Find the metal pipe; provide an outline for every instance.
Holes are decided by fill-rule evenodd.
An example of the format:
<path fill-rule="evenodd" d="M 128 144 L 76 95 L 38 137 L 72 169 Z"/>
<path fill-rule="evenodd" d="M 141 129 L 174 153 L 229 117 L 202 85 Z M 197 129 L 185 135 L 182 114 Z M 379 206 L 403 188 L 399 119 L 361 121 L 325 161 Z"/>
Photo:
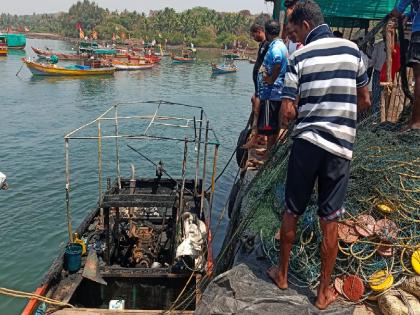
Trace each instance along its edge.
<path fill-rule="evenodd" d="M 208 138 L 209 126 L 209 122 L 207 119 L 206 126 L 206 131 L 204 145 L 205 145 L 204 152 L 203 171 L 202 181 L 201 194 L 200 213 L 201 218 L 203 214 L 204 201 L 205 197 L 205 184 L 206 174 L 207 158 Z"/>
<path fill-rule="evenodd" d="M 101 203 L 102 191 L 102 144 L 101 127 L 101 123 L 102 122 L 98 121 L 98 146 L 98 191 L 99 203 Z"/>
<path fill-rule="evenodd" d="M 217 167 L 218 153 L 219 149 L 219 145 L 216 145 L 214 150 L 213 165 L 211 183 L 211 187 L 209 211 L 210 215 L 209 213 L 210 222 L 211 224 L 211 215 L 213 203 L 215 187 L 215 180 Z"/>
<path fill-rule="evenodd" d="M 197 147 L 196 169 L 195 181 L 194 186 L 194 195 L 196 195 L 198 190 L 198 182 L 200 163 L 200 158 L 201 142 L 202 132 L 203 114 L 203 110 L 202 108 L 200 115 L 199 128 L 198 143 L 196 143 Z"/>
<path fill-rule="evenodd" d="M 73 242 L 72 231 L 72 223 L 70 205 L 70 181 L 69 152 L 69 139 L 65 138 L 65 163 L 66 183 L 65 189 L 66 191 L 66 212 L 67 222 L 68 228 L 69 242 Z"/>
<path fill-rule="evenodd" d="M 121 178 L 120 169 L 119 150 L 119 137 L 118 139 L 119 133 L 119 127 L 118 112 L 118 108 L 116 104 L 115 106 L 115 132 L 116 138 L 115 138 L 116 158 L 116 165 L 117 177 L 118 187 L 120 191 L 121 189 Z"/>
<path fill-rule="evenodd" d="M 184 153 L 182 165 L 182 181 L 180 195 L 179 214 L 180 216 L 183 212 L 184 208 L 184 204 L 183 200 L 184 198 L 184 194 L 186 175 L 187 156 L 188 154 L 188 140 L 189 139 L 185 138 L 184 147 Z"/>
<path fill-rule="evenodd" d="M 97 121 L 98 133 L 98 139 L 97 137 L 98 143 L 98 204 L 100 208 L 100 218 L 101 222 L 104 222 L 104 208 L 103 210 L 101 203 L 102 205 L 102 147 L 101 126 L 101 121 L 99 120 Z"/>

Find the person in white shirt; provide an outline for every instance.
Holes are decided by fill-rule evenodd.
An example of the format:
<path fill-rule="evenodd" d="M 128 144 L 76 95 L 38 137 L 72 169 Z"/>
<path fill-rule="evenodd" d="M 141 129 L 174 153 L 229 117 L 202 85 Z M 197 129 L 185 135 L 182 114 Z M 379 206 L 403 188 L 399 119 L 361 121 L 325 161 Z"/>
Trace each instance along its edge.
<path fill-rule="evenodd" d="M 8 185 L 6 180 L 7 178 L 5 174 L 1 172 L 0 173 L 0 190 L 6 190 L 8 189 Z"/>

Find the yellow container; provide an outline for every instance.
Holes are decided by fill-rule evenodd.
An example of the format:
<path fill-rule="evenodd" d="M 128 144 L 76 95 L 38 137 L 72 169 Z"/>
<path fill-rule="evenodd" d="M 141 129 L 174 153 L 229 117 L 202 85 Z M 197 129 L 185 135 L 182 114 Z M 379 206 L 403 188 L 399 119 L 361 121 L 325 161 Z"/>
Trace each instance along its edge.
<path fill-rule="evenodd" d="M 83 240 L 79 238 L 77 233 L 74 233 L 73 240 L 73 242 L 81 245 L 82 247 L 82 255 L 85 255 L 87 250 L 86 249 L 86 244 Z"/>
<path fill-rule="evenodd" d="M 385 214 L 388 214 L 394 212 L 394 209 L 389 206 L 385 204 L 377 204 L 376 206 L 377 210 L 379 210 L 381 212 Z"/>
<path fill-rule="evenodd" d="M 372 290 L 376 292 L 384 291 L 390 288 L 392 285 L 394 281 L 392 274 L 390 274 L 385 270 L 379 270 L 370 276 L 369 280 L 369 285 Z"/>
<path fill-rule="evenodd" d="M 411 263 L 413 268 L 416 273 L 420 275 L 420 249 L 415 251 L 414 251 L 411 258 Z"/>

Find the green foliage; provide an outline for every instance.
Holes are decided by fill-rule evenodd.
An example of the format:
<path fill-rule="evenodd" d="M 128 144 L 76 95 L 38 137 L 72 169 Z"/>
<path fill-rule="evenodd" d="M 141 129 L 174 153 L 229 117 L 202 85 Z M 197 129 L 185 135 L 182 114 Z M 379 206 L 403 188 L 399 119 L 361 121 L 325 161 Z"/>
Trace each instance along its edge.
<path fill-rule="evenodd" d="M 119 12 L 101 8 L 94 2 L 84 0 L 78 2 L 71 6 L 68 12 L 55 14 L 37 14 L 21 16 L 6 14 L 0 15 L 0 28 L 11 26 L 16 29 L 20 27 L 27 27 L 34 32 L 46 32 L 55 33 L 69 37 L 79 37 L 77 26 L 79 22 L 86 36 L 95 30 L 101 39 L 110 40 L 113 35 L 142 39 L 154 39 L 162 41 L 166 38 L 169 44 L 179 44 L 193 42 L 196 46 L 217 47 L 226 45 L 230 46 L 236 41 L 240 41 L 243 46 L 251 46 L 252 42 L 249 37 L 249 29 L 254 20 L 249 11 L 245 10 L 238 13 L 222 13 L 203 7 L 197 7 L 178 13 L 173 8 L 166 8 L 162 10 L 153 11 L 147 16 L 143 13 L 125 11 Z"/>

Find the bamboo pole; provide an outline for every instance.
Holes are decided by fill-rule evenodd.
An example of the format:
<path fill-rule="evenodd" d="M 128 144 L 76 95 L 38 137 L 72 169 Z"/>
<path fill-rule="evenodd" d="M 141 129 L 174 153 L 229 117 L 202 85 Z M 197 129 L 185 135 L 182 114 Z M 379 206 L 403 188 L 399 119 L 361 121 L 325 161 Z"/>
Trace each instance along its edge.
<path fill-rule="evenodd" d="M 201 142 L 202 134 L 203 114 L 204 112 L 202 108 L 200 114 L 199 128 L 198 143 L 196 143 L 197 147 L 196 166 L 195 182 L 194 187 L 194 193 L 197 194 L 198 190 L 198 180 L 199 176 L 200 160 Z"/>
<path fill-rule="evenodd" d="M 69 140 L 67 137 L 65 140 L 65 163 L 66 183 L 66 188 L 65 186 L 66 194 L 66 212 L 67 222 L 68 228 L 69 242 L 73 242 L 72 229 L 72 223 L 70 205 L 70 181 L 69 150 Z"/>
<path fill-rule="evenodd" d="M 201 194 L 200 213 L 201 218 L 203 214 L 204 201 L 205 199 L 205 185 L 206 173 L 207 161 L 208 143 L 209 123 L 209 122 L 207 119 L 206 125 L 206 129 L 204 145 L 204 152 L 203 171 L 202 181 Z"/>
<path fill-rule="evenodd" d="M 116 137 L 115 138 L 116 166 L 117 175 L 118 187 L 120 191 L 121 189 L 121 176 L 120 169 L 119 150 L 119 137 L 118 139 L 119 131 L 119 125 L 118 112 L 118 108 L 116 104 L 115 107 L 115 133 Z"/>

